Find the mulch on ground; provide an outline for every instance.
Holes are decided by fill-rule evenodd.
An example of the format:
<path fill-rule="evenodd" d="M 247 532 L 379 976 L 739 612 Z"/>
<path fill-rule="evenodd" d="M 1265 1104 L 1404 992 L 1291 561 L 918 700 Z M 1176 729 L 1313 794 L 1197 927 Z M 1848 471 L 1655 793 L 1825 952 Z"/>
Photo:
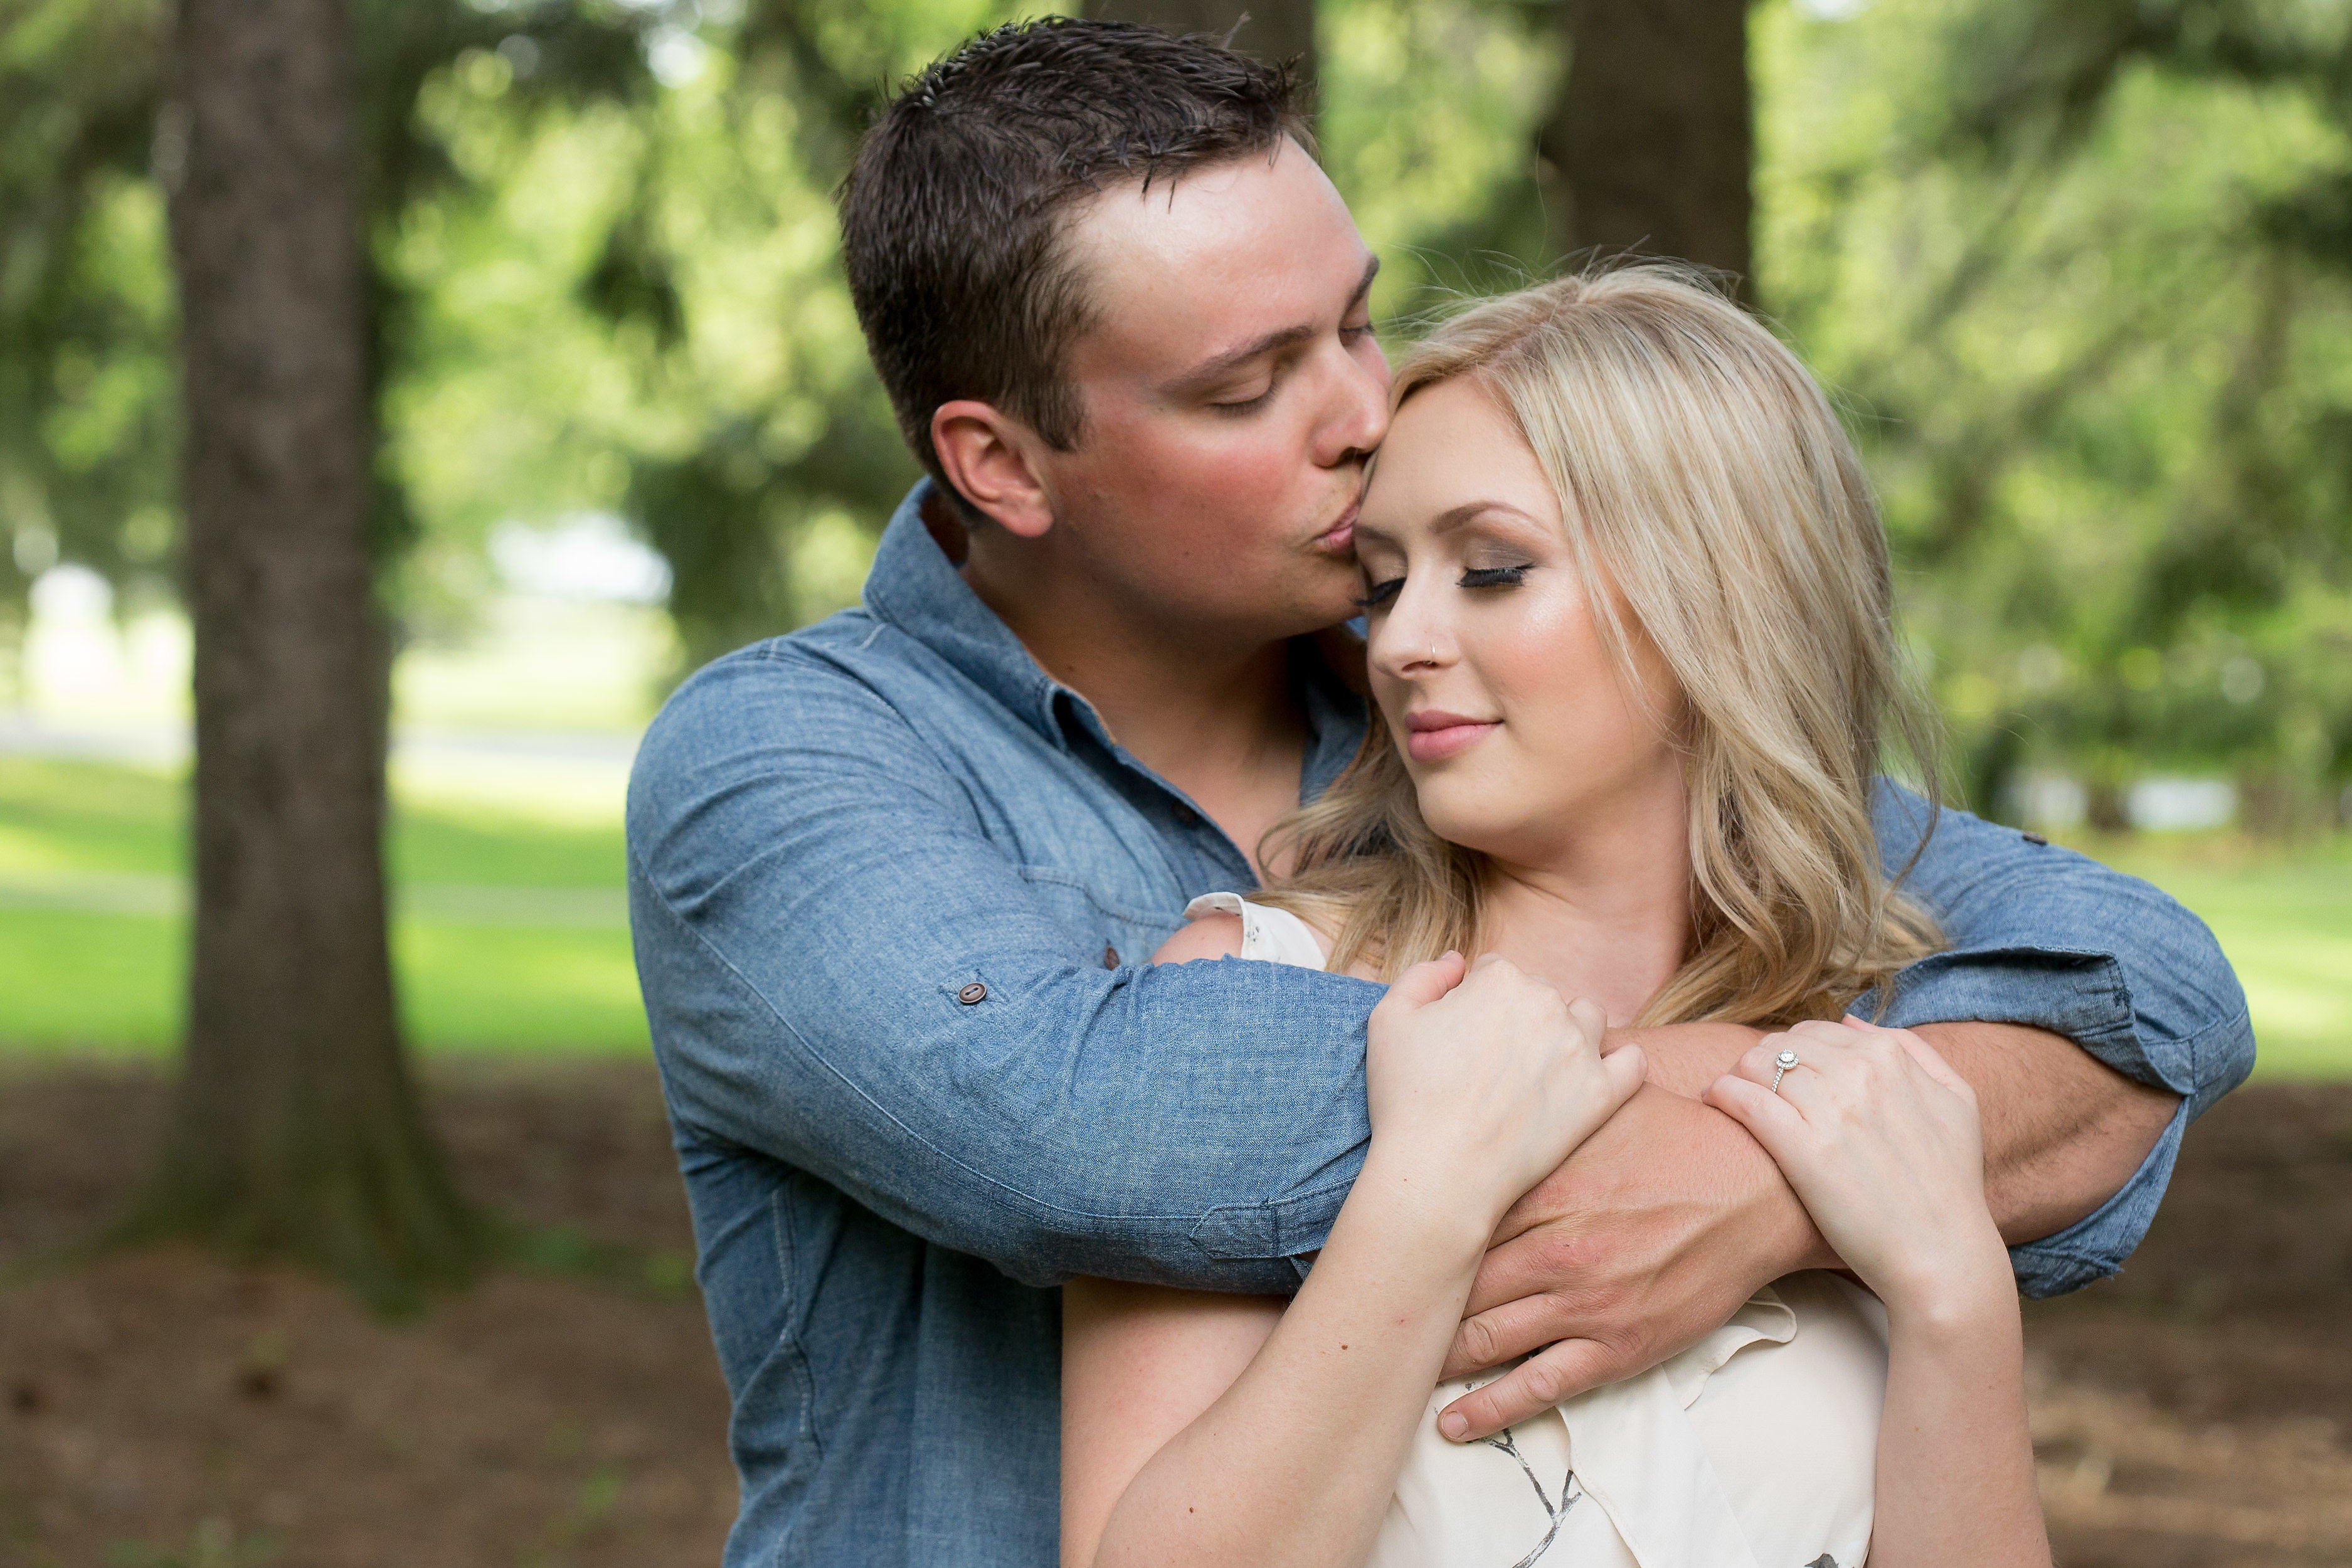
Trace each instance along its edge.
<path fill-rule="evenodd" d="M 238 1267 L 182 1248 L 124 1254 L 0 1290 L 0 1566 L 125 1568 L 586 1568 L 716 1564 L 735 1496 L 723 1443 L 726 1405 L 698 1301 L 679 1282 L 692 1242 L 650 1067 L 637 1061 L 436 1065 L 430 1078 L 434 1110 L 467 1191 L 513 1218 L 607 1247 L 582 1254 L 630 1261 L 589 1271 L 507 1270 L 404 1321 L 376 1320 L 335 1287 L 287 1268 Z M 2028 1311 L 2037 1440 L 2060 1561 L 2070 1568 L 2300 1568 L 2352 1560 L 2352 1087 L 2243 1089 L 2193 1131 L 2163 1215 L 2124 1277 Z M 0 1067 L 0 1269 L 88 1234 L 121 1202 L 154 1135 L 163 1100 L 152 1069 L 113 1063 Z"/>

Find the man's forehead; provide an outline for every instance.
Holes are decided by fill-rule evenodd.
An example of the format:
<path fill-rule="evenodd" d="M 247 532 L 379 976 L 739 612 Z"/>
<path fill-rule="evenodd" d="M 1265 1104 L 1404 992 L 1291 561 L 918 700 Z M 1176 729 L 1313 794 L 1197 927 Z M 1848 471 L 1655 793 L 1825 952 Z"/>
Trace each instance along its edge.
<path fill-rule="evenodd" d="M 1088 295 L 1097 331 L 1122 338 L 1147 337 L 1189 357 L 1210 353 L 1347 307 L 1371 258 L 1339 194 L 1307 153 L 1286 141 L 1274 157 L 1260 153 L 1187 172 L 1178 180 L 1126 183 L 1090 198 L 1074 214 L 1066 238 Z"/>

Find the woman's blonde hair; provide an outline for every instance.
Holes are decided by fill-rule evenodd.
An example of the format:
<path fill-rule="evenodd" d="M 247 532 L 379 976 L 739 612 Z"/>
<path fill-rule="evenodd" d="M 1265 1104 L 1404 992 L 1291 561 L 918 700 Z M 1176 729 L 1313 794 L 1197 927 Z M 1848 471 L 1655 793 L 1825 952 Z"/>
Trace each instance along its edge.
<path fill-rule="evenodd" d="M 1903 681 L 1892 635 L 1890 570 L 1884 531 L 1855 453 L 1822 391 L 1790 351 L 1745 311 L 1681 269 L 1644 263 L 1574 276 L 1476 304 L 1436 329 L 1411 353 L 1394 378 L 1392 406 L 1435 384 L 1474 377 L 1516 424 L 1561 500 L 1568 538 L 1602 635 L 1632 691 L 1641 690 L 1615 595 L 1670 668 L 1684 695 L 1692 924 L 1682 966 L 1643 1012 L 1642 1024 L 1723 1019 L 1761 1024 L 1831 1015 L 1940 943 L 1931 921 L 1889 883 L 1878 856 L 1870 809 L 1885 724 L 1893 721 L 1924 765 L 1927 731 Z M 1377 710 L 1360 752 L 1325 795 L 1276 826 L 1267 843 L 1296 857 L 1267 899 L 1338 927 L 1334 969 L 1370 960 L 1386 977 L 1445 951 L 1479 952 L 1484 856 L 1439 838 L 1423 821 L 1410 777 Z"/>

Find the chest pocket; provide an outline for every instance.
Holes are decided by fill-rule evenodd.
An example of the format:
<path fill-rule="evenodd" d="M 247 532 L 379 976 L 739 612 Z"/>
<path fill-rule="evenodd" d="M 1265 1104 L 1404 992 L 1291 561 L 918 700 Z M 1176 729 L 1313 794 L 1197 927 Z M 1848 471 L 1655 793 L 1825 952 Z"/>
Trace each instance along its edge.
<path fill-rule="evenodd" d="M 1055 920 L 1070 936 L 1073 957 L 1078 961 L 1110 968 L 1148 963 L 1152 953 L 1183 923 L 1181 903 L 1160 911 L 1124 906 L 1125 901 L 1108 898 L 1066 871 L 1045 867 L 1021 867 L 1021 875 Z"/>

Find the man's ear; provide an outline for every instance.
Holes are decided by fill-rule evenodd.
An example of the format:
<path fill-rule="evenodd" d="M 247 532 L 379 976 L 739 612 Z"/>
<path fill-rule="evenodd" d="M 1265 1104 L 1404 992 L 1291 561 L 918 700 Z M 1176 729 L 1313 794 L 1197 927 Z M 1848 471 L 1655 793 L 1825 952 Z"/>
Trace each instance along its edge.
<path fill-rule="evenodd" d="M 990 405 L 974 400 L 955 400 L 939 405 L 930 420 L 932 445 L 947 479 L 966 500 L 1016 536 L 1028 539 L 1042 537 L 1053 524 L 1053 510 L 1034 458 L 1044 451 L 1044 442 L 1024 424 Z"/>

